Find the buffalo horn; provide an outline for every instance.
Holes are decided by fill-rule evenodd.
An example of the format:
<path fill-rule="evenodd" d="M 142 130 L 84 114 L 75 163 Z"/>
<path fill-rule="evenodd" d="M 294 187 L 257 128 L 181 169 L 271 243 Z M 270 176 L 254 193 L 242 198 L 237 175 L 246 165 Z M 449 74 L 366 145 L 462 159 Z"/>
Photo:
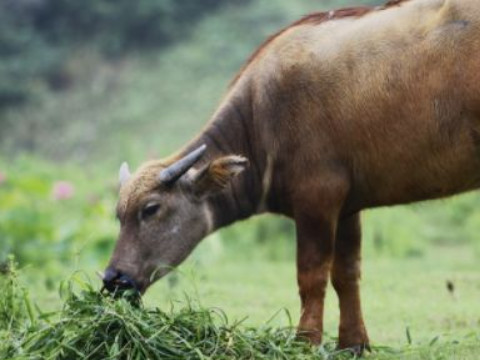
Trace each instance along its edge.
<path fill-rule="evenodd" d="M 194 150 L 184 157 L 172 164 L 168 167 L 162 170 L 159 175 L 159 181 L 164 184 L 171 184 L 178 180 L 181 176 L 187 172 L 192 166 L 202 158 L 206 151 L 206 145 L 204 144 Z"/>
<path fill-rule="evenodd" d="M 123 162 L 120 168 L 119 173 L 119 180 L 120 186 L 123 186 L 128 180 L 131 176 L 131 175 L 128 164 L 125 162 Z"/>

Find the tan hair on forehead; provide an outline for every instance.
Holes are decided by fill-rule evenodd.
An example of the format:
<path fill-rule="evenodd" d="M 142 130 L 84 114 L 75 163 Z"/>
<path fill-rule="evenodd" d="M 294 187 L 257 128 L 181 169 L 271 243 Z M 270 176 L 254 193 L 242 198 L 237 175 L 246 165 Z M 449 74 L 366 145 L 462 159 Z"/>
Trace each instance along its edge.
<path fill-rule="evenodd" d="M 121 188 L 119 194 L 118 211 L 124 213 L 128 210 L 127 209 L 138 203 L 146 194 L 154 190 L 159 185 L 158 178 L 160 171 L 166 167 L 165 162 L 160 160 L 153 160 L 145 163 L 141 166 Z"/>

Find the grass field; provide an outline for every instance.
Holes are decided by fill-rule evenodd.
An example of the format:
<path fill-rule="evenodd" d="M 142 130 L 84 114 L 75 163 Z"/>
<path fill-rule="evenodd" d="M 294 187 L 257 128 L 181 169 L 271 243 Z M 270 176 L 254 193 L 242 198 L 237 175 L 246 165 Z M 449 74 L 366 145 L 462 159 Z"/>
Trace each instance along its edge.
<path fill-rule="evenodd" d="M 442 248 L 431 248 L 424 256 L 399 259 L 379 258 L 364 259 L 362 291 L 365 318 L 372 344 L 377 349 L 367 358 L 378 359 L 477 359 L 480 352 L 480 275 L 478 263 L 469 247 L 446 247 Z M 197 250 L 193 258 L 172 275 L 153 286 L 143 300 L 148 307 L 157 306 L 165 310 L 170 309 L 172 305 L 177 309 L 182 308 L 187 297 L 207 308 L 221 308 L 231 321 L 244 319 L 243 326 L 260 326 L 268 322 L 273 326 L 284 327 L 297 322 L 299 314 L 299 302 L 296 285 L 294 260 L 286 261 L 263 261 L 259 258 L 237 259 L 231 249 L 226 249 L 223 254 L 215 254 L 214 238 L 205 241 Z M 326 339 L 335 338 L 338 319 L 337 300 L 331 287 L 328 292 L 325 319 Z M 41 306 L 53 308 L 61 306 L 56 293 L 40 292 L 35 298 Z M 453 293 L 447 290 L 447 280 L 454 285 Z"/>
<path fill-rule="evenodd" d="M 397 355 L 401 358 L 436 358 L 478 359 L 480 352 L 480 274 L 477 263 L 469 248 L 443 248 L 429 251 L 425 257 L 400 259 L 364 259 L 362 290 L 365 320 L 373 345 L 402 349 L 410 343 L 406 335 L 408 330 L 412 347 L 420 349 L 420 353 Z M 229 256 L 215 264 L 193 270 L 191 265 L 184 270 L 183 280 L 174 288 L 173 293 L 168 291 L 168 281 L 155 286 L 146 297 L 147 304 L 158 304 L 159 300 L 166 305 L 172 298 L 181 298 L 182 293 L 195 294 L 203 306 L 221 308 L 232 318 L 246 318 L 245 323 L 251 325 L 260 325 L 270 319 L 279 309 L 288 309 L 294 323 L 298 321 L 299 311 L 294 262 L 263 263 L 259 261 L 249 262 L 237 262 Z M 337 303 L 334 291 L 330 288 L 327 297 L 325 320 L 325 330 L 329 336 L 336 336 L 338 317 Z M 273 319 L 279 326 L 288 324 L 288 318 L 279 314 Z M 454 283 L 454 294 L 447 290 L 447 281 Z M 383 353 L 379 358 L 390 358 Z M 436 357 L 430 357 L 432 350 Z"/>

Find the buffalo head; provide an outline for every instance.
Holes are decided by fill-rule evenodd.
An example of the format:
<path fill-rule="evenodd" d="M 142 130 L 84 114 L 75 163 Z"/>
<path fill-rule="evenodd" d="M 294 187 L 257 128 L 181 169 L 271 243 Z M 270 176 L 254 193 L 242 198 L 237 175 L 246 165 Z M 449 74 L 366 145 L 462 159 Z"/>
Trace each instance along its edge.
<path fill-rule="evenodd" d="M 145 164 L 134 174 L 130 174 L 126 163 L 120 169 L 120 189 L 117 214 L 120 224 L 120 232 L 115 249 L 103 279 L 105 288 L 111 291 L 121 288 L 134 288 L 142 293 L 154 282 L 183 261 L 200 241 L 204 237 L 214 229 L 215 223 L 209 204 L 209 197 L 225 188 L 236 175 L 243 171 L 247 163 L 245 158 L 234 155 L 221 157 L 207 161 L 202 161 L 207 147 L 203 145 L 182 158 L 168 165 L 161 161 L 152 161 Z M 193 168 L 199 162 L 204 163 L 197 169 Z"/>

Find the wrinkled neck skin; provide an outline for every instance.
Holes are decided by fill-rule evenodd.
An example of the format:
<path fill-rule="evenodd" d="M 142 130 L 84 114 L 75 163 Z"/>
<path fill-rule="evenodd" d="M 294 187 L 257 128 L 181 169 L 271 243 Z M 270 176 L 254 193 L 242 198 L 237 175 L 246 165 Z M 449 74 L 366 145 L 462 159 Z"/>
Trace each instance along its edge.
<path fill-rule="evenodd" d="M 229 94 L 201 133 L 176 155 L 181 157 L 203 144 L 207 144 L 207 153 L 195 167 L 195 169 L 201 169 L 208 162 L 223 156 L 234 155 L 240 155 L 248 159 L 249 164 L 245 170 L 233 180 L 225 189 L 207 198 L 206 211 L 210 224 L 209 233 L 245 218 L 268 211 L 265 200 L 268 194 L 269 188 L 270 167 L 262 139 L 261 129 L 254 122 L 252 102 L 248 91 L 242 91 L 236 94 Z"/>

